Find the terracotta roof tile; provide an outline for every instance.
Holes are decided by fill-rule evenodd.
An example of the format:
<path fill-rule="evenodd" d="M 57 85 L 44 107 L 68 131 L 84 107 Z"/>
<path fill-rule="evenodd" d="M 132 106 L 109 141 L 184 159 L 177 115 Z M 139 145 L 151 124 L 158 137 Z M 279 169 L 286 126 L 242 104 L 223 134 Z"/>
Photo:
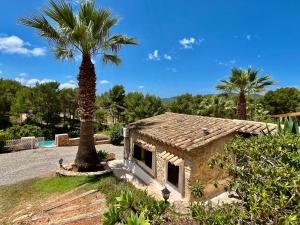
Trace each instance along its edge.
<path fill-rule="evenodd" d="M 168 113 L 163 114 L 138 121 L 129 125 L 128 128 L 133 129 L 138 133 L 144 135 L 171 146 L 184 150 L 191 150 L 207 144 L 213 141 L 232 133 L 237 132 L 252 134 L 268 133 L 268 132 L 272 133 L 276 132 L 277 128 L 276 124 L 269 124 L 251 121 L 238 120 L 209 117 L 172 113 L 168 112 Z"/>

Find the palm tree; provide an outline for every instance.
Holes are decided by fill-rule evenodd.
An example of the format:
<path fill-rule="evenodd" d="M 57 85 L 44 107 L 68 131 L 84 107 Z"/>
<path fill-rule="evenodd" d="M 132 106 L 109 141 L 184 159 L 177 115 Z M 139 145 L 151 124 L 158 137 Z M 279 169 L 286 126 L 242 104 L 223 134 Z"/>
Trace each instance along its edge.
<path fill-rule="evenodd" d="M 80 131 L 80 142 L 75 161 L 78 170 L 83 171 L 94 170 L 98 162 L 93 136 L 94 132 L 94 118 L 96 93 L 96 77 L 94 65 L 92 62 L 92 56 L 100 55 L 103 63 L 112 63 L 118 65 L 122 62 L 117 54 L 123 45 L 132 44 L 138 44 L 134 38 L 129 38 L 121 34 L 111 35 L 110 32 L 111 28 L 118 23 L 118 18 L 114 17 L 109 10 L 96 8 L 94 1 L 87 1 L 80 3 L 78 13 L 74 13 L 72 5 L 65 0 L 50 0 L 49 6 L 44 8 L 40 13 L 24 18 L 19 19 L 19 22 L 27 26 L 35 28 L 39 33 L 39 35 L 47 39 L 54 52 L 57 59 L 73 59 L 79 53 L 82 57 L 79 73 L 77 77 L 79 84 Z"/>
<path fill-rule="evenodd" d="M 247 118 L 246 103 L 246 96 L 264 91 L 266 87 L 275 83 L 275 82 L 270 80 L 271 76 L 267 75 L 263 76 L 259 78 L 258 75 L 261 70 L 255 70 L 250 67 L 246 70 L 238 68 L 234 68 L 231 70 L 231 74 L 228 80 L 219 80 L 224 84 L 217 85 L 215 89 L 221 90 L 227 93 L 238 93 L 237 115 L 238 119 L 244 120 Z"/>

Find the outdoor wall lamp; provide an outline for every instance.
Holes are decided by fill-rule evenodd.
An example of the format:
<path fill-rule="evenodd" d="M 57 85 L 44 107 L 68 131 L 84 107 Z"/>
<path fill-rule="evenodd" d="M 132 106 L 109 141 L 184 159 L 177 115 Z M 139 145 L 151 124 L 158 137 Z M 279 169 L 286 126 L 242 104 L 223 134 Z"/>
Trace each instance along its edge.
<path fill-rule="evenodd" d="M 63 159 L 61 159 L 63 158 L 59 159 L 59 163 L 60 167 L 62 167 Z"/>
<path fill-rule="evenodd" d="M 163 190 L 161 190 L 163 198 L 164 198 L 166 204 L 167 202 L 168 204 L 168 200 L 170 196 L 170 192 L 171 193 L 169 189 L 168 190 L 166 186 Z"/>

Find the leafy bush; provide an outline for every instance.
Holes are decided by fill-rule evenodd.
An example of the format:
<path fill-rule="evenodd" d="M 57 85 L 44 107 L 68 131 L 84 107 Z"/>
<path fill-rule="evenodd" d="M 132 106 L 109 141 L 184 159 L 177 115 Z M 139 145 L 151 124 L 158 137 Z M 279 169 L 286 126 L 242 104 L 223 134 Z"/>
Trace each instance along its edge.
<path fill-rule="evenodd" d="M 226 186 L 226 190 L 232 192 L 234 196 L 239 202 L 229 205 L 224 205 L 212 208 L 212 207 L 201 202 L 195 203 L 191 205 L 192 217 L 200 224 L 285 224 L 294 225 L 299 224 L 300 218 L 300 212 L 299 208 L 300 196 L 300 136 L 293 135 L 288 133 L 284 134 L 279 133 L 272 135 L 262 135 L 246 139 L 239 137 L 225 147 L 225 154 L 215 156 L 210 163 L 211 166 L 218 166 L 225 169 L 232 178 Z"/>
<path fill-rule="evenodd" d="M 281 133 L 286 133 L 299 134 L 299 127 L 298 122 L 296 118 L 294 119 L 290 117 L 289 118 L 285 118 L 282 120 L 278 120 L 278 132 Z M 283 128 L 282 126 L 283 124 Z"/>
<path fill-rule="evenodd" d="M 147 192 L 136 188 L 135 189 L 134 185 L 128 182 L 118 180 L 114 177 L 109 177 L 111 178 L 107 178 L 106 182 L 102 182 L 98 187 L 99 191 L 105 194 L 107 202 L 109 202 L 110 206 L 109 210 L 105 215 L 106 220 L 105 224 L 116 224 L 110 222 L 115 221 L 116 217 L 118 218 L 118 221 L 122 221 L 126 224 L 128 218 L 132 213 L 140 215 L 143 213 L 146 219 L 150 221 L 151 224 L 155 225 L 159 225 L 164 224 L 165 219 L 165 215 L 168 206 L 162 201 L 157 201 L 153 198 L 147 195 Z M 130 205 L 130 209 L 120 211 L 116 208 L 120 206 L 127 207 Z"/>
<path fill-rule="evenodd" d="M 106 160 L 108 156 L 109 153 L 103 150 L 101 150 L 97 152 L 97 155 L 98 159 L 100 162 Z"/>
<path fill-rule="evenodd" d="M 76 138 L 80 136 L 80 130 L 71 130 L 73 131 L 69 131 L 68 134 L 69 138 Z"/>
<path fill-rule="evenodd" d="M 122 222 L 129 225 L 150 225 L 150 224 L 149 220 L 145 219 L 144 214 L 144 212 L 138 212 L 134 207 L 133 202 L 134 200 L 133 193 L 129 191 L 127 192 L 122 192 L 122 194 L 116 198 L 117 203 L 109 208 L 109 209 L 105 214 L 104 212 L 104 216 L 106 219 L 103 225 L 114 225 L 114 224 Z"/>
<path fill-rule="evenodd" d="M 111 141 L 111 143 L 114 145 L 120 145 L 123 140 L 122 131 L 122 125 L 118 123 L 115 123 L 117 124 L 113 124 L 110 128 L 109 130 L 109 134 Z"/>
<path fill-rule="evenodd" d="M 204 187 L 202 183 L 198 180 L 195 181 L 191 184 L 190 189 L 192 197 L 196 200 L 201 200 L 202 196 L 203 198 L 204 191 Z"/>
<path fill-rule="evenodd" d="M 26 125 L 20 126 L 16 125 L 18 126 L 14 126 L 7 129 L 6 130 L 13 138 L 18 139 L 22 137 L 26 137 L 30 136 L 41 137 L 43 135 L 42 130 L 40 127 L 33 125 Z"/>
<path fill-rule="evenodd" d="M 3 152 L 5 146 L 6 140 L 12 139 L 12 137 L 8 132 L 1 130 L 0 131 L 0 153 Z"/>

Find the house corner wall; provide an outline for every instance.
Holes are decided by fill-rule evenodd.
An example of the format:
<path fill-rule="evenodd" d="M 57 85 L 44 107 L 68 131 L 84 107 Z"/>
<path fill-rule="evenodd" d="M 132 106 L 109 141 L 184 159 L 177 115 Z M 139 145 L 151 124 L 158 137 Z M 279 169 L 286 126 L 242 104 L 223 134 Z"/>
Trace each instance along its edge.
<path fill-rule="evenodd" d="M 212 142 L 209 144 L 198 149 L 192 150 L 189 155 L 192 163 L 191 168 L 190 181 L 191 183 L 198 180 L 204 185 L 204 198 L 210 198 L 216 196 L 224 191 L 224 186 L 228 178 L 228 174 L 225 171 L 218 168 L 210 169 L 208 165 L 209 161 L 215 154 L 220 153 L 224 153 L 224 149 L 225 145 L 231 141 L 236 134 L 231 134 Z M 214 185 L 216 181 L 220 184 L 217 189 Z"/>

